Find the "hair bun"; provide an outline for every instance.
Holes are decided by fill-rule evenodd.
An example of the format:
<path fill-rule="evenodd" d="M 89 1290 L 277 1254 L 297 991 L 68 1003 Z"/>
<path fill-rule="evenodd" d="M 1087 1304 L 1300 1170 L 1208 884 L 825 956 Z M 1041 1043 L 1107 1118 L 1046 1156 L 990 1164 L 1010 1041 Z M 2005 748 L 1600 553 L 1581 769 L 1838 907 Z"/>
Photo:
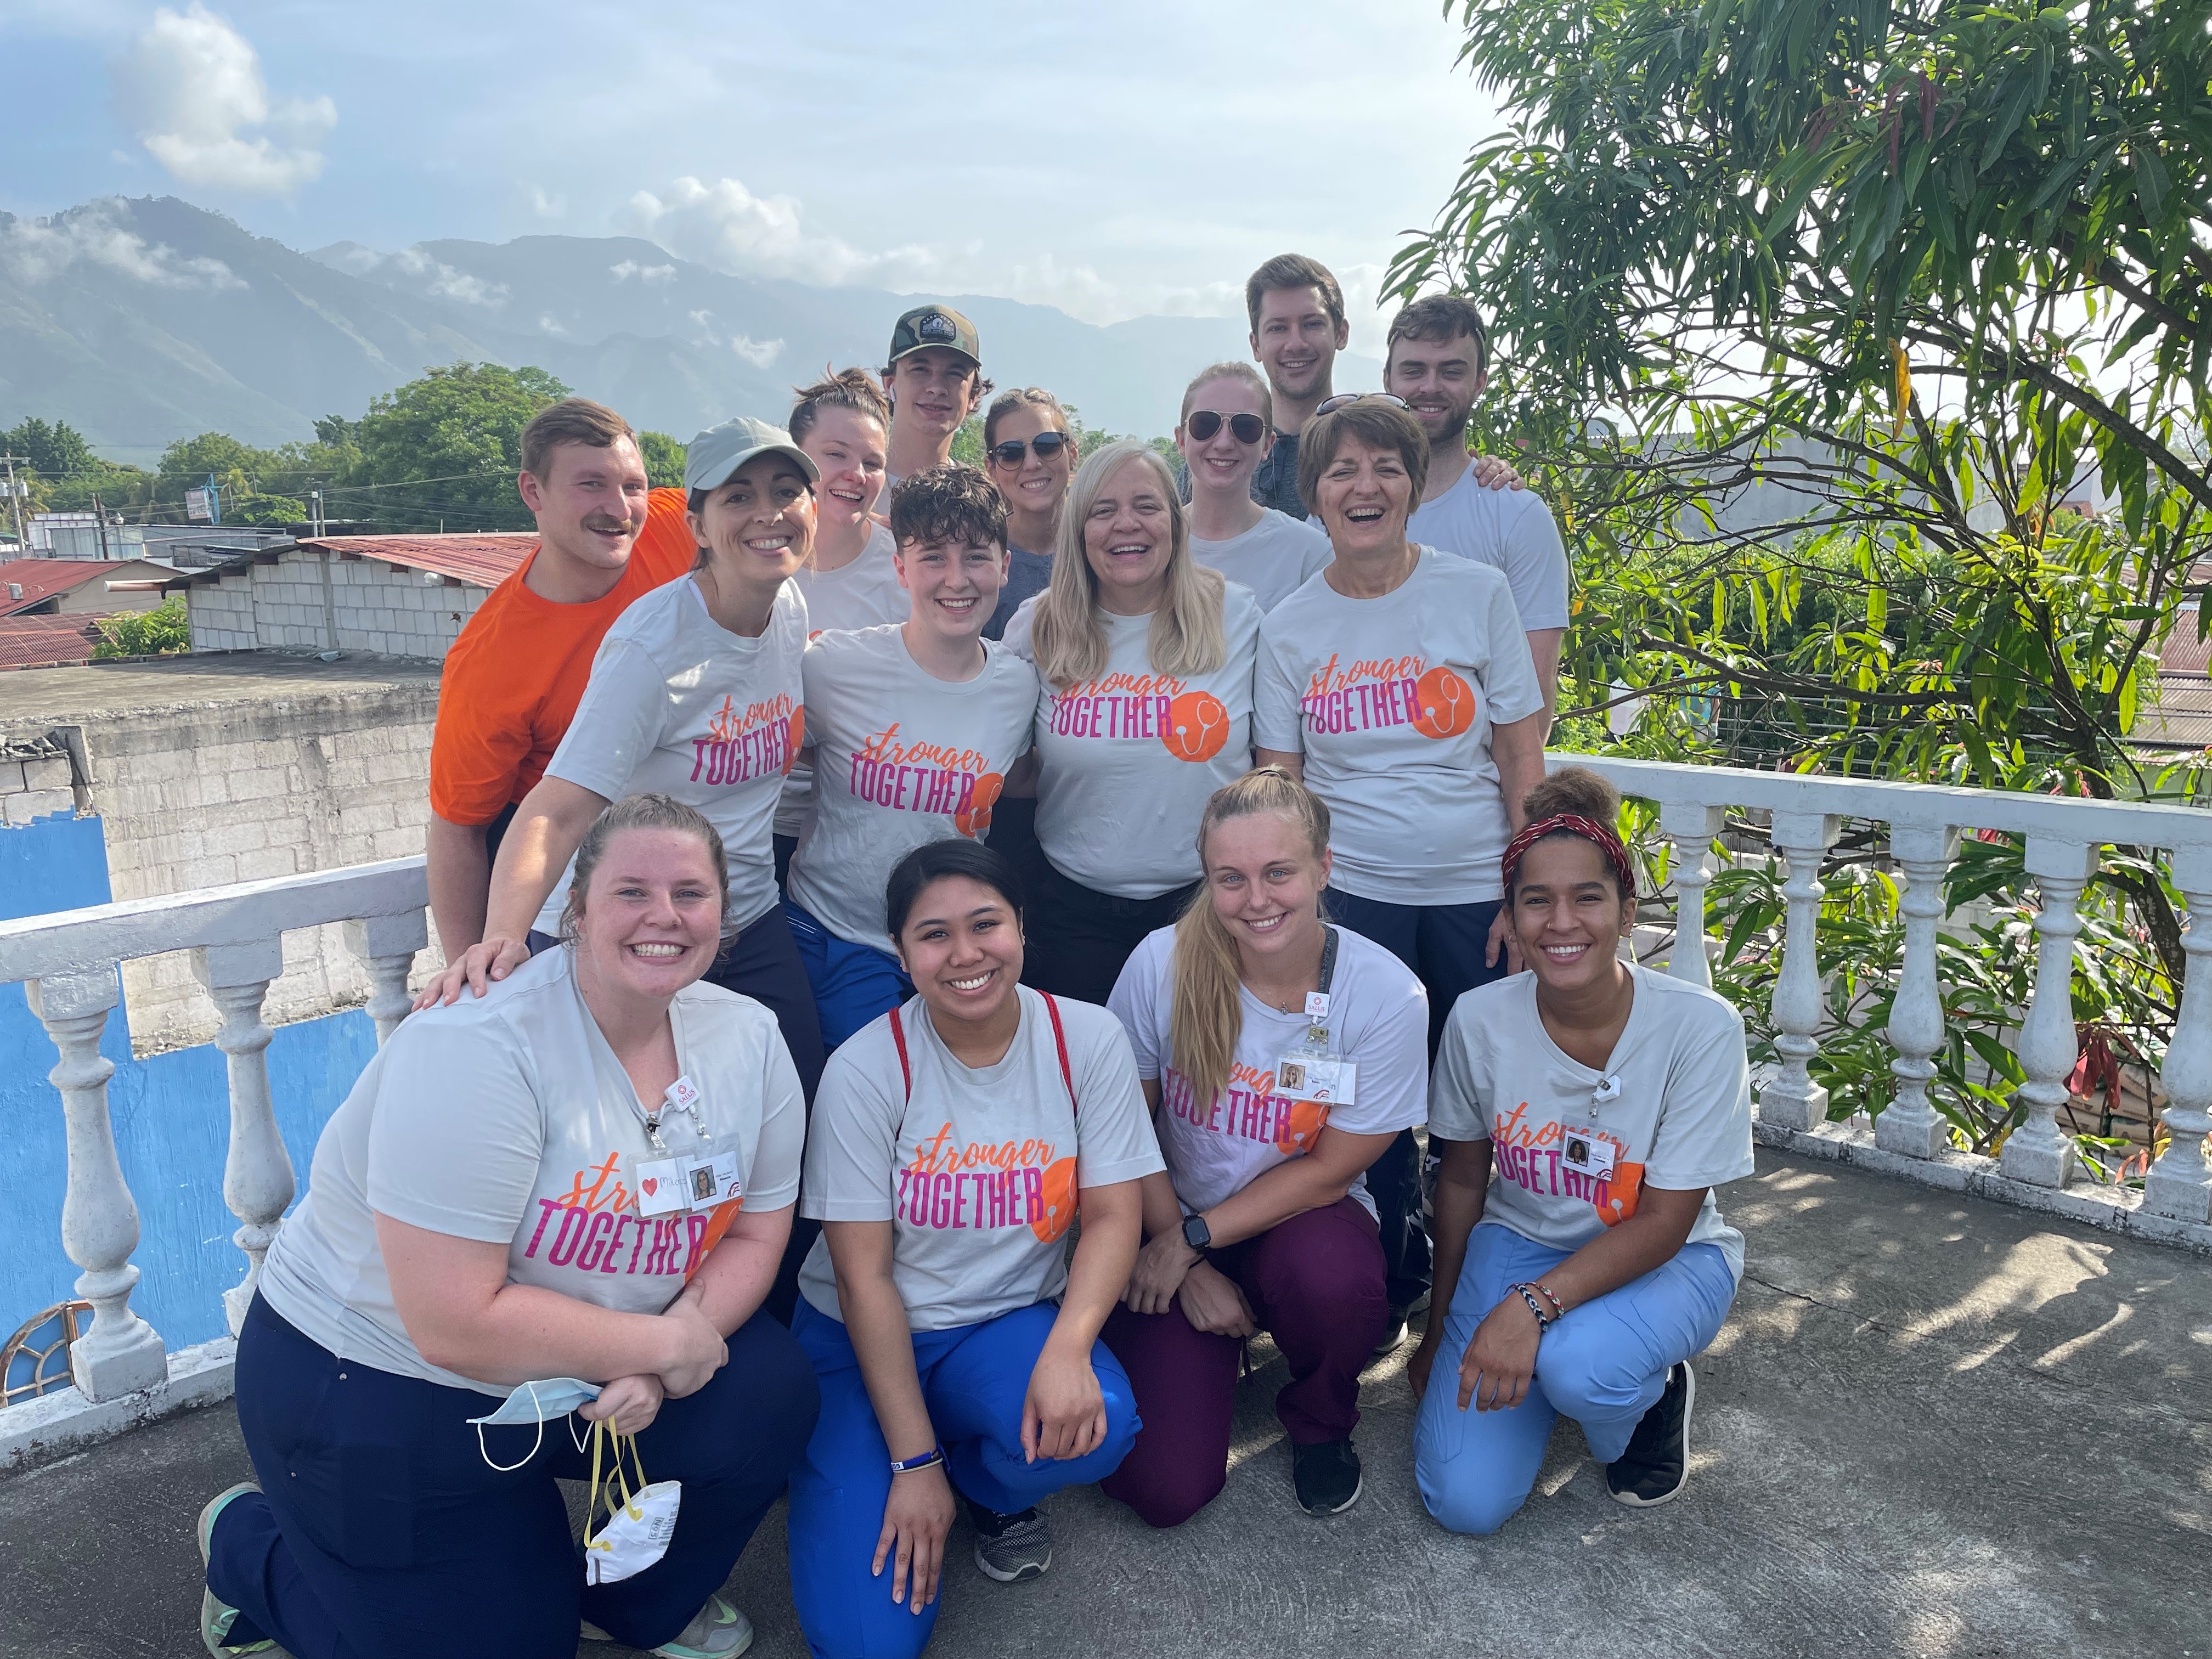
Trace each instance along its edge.
<path fill-rule="evenodd" d="M 1602 775 L 1587 767 L 1568 765 L 1552 772 L 1528 790 L 1522 801 L 1528 823 L 1562 814 L 1575 814 L 1613 828 L 1618 823 L 1621 803 L 1620 793 Z"/>

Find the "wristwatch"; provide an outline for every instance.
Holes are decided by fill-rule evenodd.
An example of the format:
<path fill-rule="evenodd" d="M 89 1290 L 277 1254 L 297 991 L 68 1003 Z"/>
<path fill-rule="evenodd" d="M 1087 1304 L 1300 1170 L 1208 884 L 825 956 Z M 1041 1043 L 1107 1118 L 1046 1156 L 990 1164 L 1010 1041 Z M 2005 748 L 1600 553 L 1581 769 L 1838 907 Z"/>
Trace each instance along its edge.
<path fill-rule="evenodd" d="M 1212 1242 L 1210 1230 L 1202 1214 L 1194 1213 L 1185 1218 L 1182 1224 L 1182 1234 L 1186 1243 L 1193 1250 L 1203 1255 L 1210 1249 Z"/>

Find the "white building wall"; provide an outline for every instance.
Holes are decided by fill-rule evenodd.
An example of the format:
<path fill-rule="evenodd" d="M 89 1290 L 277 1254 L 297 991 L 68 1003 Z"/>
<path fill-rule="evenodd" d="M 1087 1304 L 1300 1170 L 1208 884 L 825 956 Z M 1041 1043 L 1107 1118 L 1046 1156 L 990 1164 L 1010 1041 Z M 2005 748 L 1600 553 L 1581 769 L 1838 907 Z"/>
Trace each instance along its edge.
<path fill-rule="evenodd" d="M 442 660 L 466 623 L 482 605 L 489 590 L 421 571 L 392 568 L 382 560 L 329 559 L 321 550 L 287 550 L 274 564 L 254 563 L 216 581 L 197 584 L 187 592 L 194 650 L 276 648 L 368 651 L 386 655 Z"/>

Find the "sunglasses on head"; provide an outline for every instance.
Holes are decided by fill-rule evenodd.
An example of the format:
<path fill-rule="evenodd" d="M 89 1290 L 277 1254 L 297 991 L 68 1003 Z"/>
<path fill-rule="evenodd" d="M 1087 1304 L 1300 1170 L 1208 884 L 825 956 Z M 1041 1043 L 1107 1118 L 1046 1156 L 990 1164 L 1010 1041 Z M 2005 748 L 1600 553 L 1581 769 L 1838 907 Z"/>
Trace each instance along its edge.
<path fill-rule="evenodd" d="M 1378 399 L 1410 411 L 1411 405 L 1404 399 L 1393 394 L 1379 392 L 1341 394 L 1325 399 L 1316 408 L 1315 416 L 1319 416 L 1364 399 Z"/>
<path fill-rule="evenodd" d="M 1022 465 L 1026 453 L 1032 450 L 1040 462 L 1048 462 L 1059 454 L 1072 441 L 1066 434 L 1047 430 L 1029 440 L 1012 439 L 1002 441 L 992 446 L 988 453 L 991 459 L 999 465 L 1010 467 Z"/>
<path fill-rule="evenodd" d="M 1185 428 L 1194 441 L 1203 442 L 1213 440 L 1225 420 L 1235 440 L 1242 444 L 1251 445 L 1258 443 L 1265 434 L 1266 426 L 1260 416 L 1246 411 L 1227 416 L 1211 410 L 1194 410 L 1186 419 Z"/>

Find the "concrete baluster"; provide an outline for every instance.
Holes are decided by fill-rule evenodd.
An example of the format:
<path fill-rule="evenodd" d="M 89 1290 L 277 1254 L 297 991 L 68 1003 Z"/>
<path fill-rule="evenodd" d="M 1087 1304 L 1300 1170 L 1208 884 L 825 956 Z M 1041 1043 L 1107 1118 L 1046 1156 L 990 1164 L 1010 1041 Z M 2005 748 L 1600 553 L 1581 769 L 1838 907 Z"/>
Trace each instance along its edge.
<path fill-rule="evenodd" d="M 82 1269 L 75 1293 L 94 1306 L 94 1324 L 70 1348 L 73 1382 L 86 1399 L 98 1402 L 157 1385 L 167 1377 L 162 1339 L 128 1304 L 141 1273 L 131 1260 L 141 1237 L 138 1212 L 118 1159 L 106 1092 L 114 1066 L 99 1052 L 108 1013 L 120 1000 L 119 981 L 112 967 L 56 975 L 27 984 L 27 1001 L 59 1051 L 59 1060 L 48 1077 L 61 1096 L 65 1121 L 67 1177 L 61 1222 L 62 1245 L 69 1258 Z"/>
<path fill-rule="evenodd" d="M 1820 1051 L 1817 1038 L 1822 1018 L 1817 940 L 1818 915 L 1823 892 L 1818 878 L 1824 855 L 1840 836 L 1839 819 L 1815 813 L 1777 811 L 1772 817 L 1771 836 L 1773 848 L 1787 860 L 1788 878 L 1782 888 L 1788 903 L 1784 964 L 1772 997 L 1773 1019 L 1781 1030 L 1775 1042 L 1784 1064 L 1759 1091 L 1759 1116 L 1763 1121 L 1805 1131 L 1818 1130 L 1827 1120 L 1827 1091 L 1811 1081 L 1808 1061 Z"/>
<path fill-rule="evenodd" d="M 280 938 L 193 951 L 193 971 L 222 1013 L 222 1024 L 214 1041 L 226 1058 L 231 1121 L 222 1188 L 226 1204 L 241 1223 L 233 1239 L 246 1257 L 246 1270 L 240 1282 L 223 1294 L 231 1334 L 238 1334 L 258 1285 L 263 1262 L 296 1191 L 295 1173 L 277 1125 L 264 1054 L 273 1036 L 262 1018 L 265 992 L 284 967 Z"/>
<path fill-rule="evenodd" d="M 2027 841 L 2026 867 L 2037 882 L 2040 906 L 2034 925 L 2038 939 L 2038 958 L 2033 992 L 2016 1049 L 2027 1080 L 2019 1091 L 2028 1109 L 2027 1118 L 2006 1139 L 2001 1157 L 2002 1173 L 2014 1179 L 2044 1188 L 2061 1188 L 2074 1172 L 2076 1150 L 2059 1128 L 2056 1116 L 2069 1097 L 2067 1082 L 2080 1056 L 2070 991 L 2074 945 L 2081 927 L 2075 904 L 2097 865 L 2097 849 L 2081 843 L 2031 834 Z"/>
<path fill-rule="evenodd" d="M 1711 845 L 1725 827 L 1725 807 L 1668 801 L 1661 805 L 1661 830 L 1672 845 L 1671 877 L 1677 889 L 1676 936 L 1670 951 L 1669 971 L 1673 976 L 1709 988 L 1711 983 L 1706 934 L 1706 891 L 1714 868 Z"/>
<path fill-rule="evenodd" d="M 1887 1022 L 1887 1036 L 1897 1056 L 1891 1067 L 1899 1082 L 1895 1098 L 1875 1117 L 1875 1142 L 1881 1148 L 1917 1158 L 1930 1158 L 1948 1145 L 1948 1124 L 1929 1100 L 1928 1085 L 1936 1069 L 1931 1057 L 1944 1046 L 1945 1021 L 1936 972 L 1936 930 L 1945 910 L 1943 883 L 1958 848 L 1959 831 L 1948 826 L 1893 826 L 1890 850 L 1907 878 L 1899 904 L 1905 917 L 1905 947 L 1900 981 Z"/>
<path fill-rule="evenodd" d="M 2172 878 L 2188 905 L 2189 926 L 2184 939 L 2187 962 L 2186 980 L 2172 1036 L 2161 1068 L 2160 1079 L 2167 1101 L 2163 1120 L 2171 1139 L 2166 1151 L 2152 1167 L 2145 1186 L 2143 1206 L 2151 1212 L 2202 1224 L 2212 1219 L 2212 1178 L 2204 1159 L 2204 1139 L 2212 1130 L 2212 848 L 2177 851 L 2172 863 Z"/>
<path fill-rule="evenodd" d="M 365 963 L 373 988 L 366 1009 L 376 1025 L 380 1045 L 388 1040 L 412 1006 L 407 984 L 416 953 L 427 947 L 428 935 L 424 912 L 419 909 L 398 915 L 383 915 L 347 921 L 344 927 L 349 948 Z"/>

